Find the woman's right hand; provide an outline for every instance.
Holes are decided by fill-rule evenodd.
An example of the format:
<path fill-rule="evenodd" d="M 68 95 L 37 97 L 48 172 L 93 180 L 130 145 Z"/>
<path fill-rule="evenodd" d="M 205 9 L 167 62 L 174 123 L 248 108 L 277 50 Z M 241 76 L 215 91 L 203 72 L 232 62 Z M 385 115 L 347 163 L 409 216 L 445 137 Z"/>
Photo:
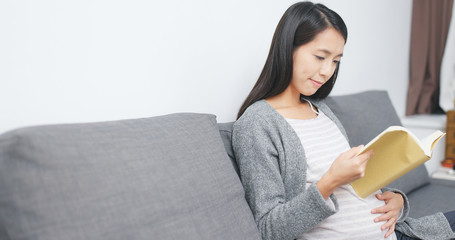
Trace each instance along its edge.
<path fill-rule="evenodd" d="M 363 145 L 353 148 L 339 155 L 339 157 L 334 161 L 329 169 L 322 177 L 317 184 L 319 190 L 324 198 L 327 199 L 333 192 L 338 187 L 349 183 L 364 176 L 367 163 L 373 154 L 372 150 L 369 151 L 356 156 L 363 147 Z"/>

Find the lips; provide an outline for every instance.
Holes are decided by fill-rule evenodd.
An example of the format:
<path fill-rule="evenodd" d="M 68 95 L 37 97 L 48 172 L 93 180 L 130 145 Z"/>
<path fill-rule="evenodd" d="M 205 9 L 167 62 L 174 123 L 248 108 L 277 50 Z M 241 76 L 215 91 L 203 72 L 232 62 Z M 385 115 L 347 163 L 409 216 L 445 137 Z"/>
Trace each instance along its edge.
<path fill-rule="evenodd" d="M 315 86 L 319 88 L 320 87 L 324 84 L 320 82 L 312 79 L 309 80 L 315 85 Z"/>

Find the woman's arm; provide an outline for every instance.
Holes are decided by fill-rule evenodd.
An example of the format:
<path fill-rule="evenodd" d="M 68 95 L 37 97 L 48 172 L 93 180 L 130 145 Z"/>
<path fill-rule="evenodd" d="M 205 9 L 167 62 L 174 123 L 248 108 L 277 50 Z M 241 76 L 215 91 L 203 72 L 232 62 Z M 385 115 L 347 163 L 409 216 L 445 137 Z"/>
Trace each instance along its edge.
<path fill-rule="evenodd" d="M 372 156 L 372 151 L 356 156 L 362 146 L 360 146 L 343 153 L 334 161 L 329 169 L 318 182 L 311 184 L 308 188 L 303 190 L 290 200 L 285 188 L 293 187 L 292 184 L 306 184 L 304 180 L 300 183 L 293 183 L 294 179 L 285 179 L 286 159 L 291 154 L 284 151 L 283 142 L 287 136 L 264 118 L 248 116 L 253 119 L 240 119 L 234 124 L 233 137 L 233 148 L 240 172 L 240 177 L 246 193 L 246 199 L 250 206 L 261 233 L 265 239 L 286 239 L 295 238 L 308 231 L 338 210 L 336 199 L 332 194 L 335 189 L 363 176 L 368 160 Z M 329 204 L 325 201 L 330 197 L 334 204 Z M 302 169 L 302 175 L 306 173 L 306 169 Z M 305 167 L 305 162 L 300 165 Z"/>
<path fill-rule="evenodd" d="M 241 180 L 245 190 L 245 197 L 250 206 L 263 239 L 294 239 L 313 228 L 316 225 L 328 217 L 334 214 L 338 209 L 338 205 L 336 199 L 332 196 L 331 198 L 335 206 L 335 209 L 328 205 L 317 187 L 315 182 L 292 199 L 286 199 L 286 195 L 283 177 L 285 169 L 281 169 L 286 165 L 279 161 L 285 161 L 283 153 L 279 148 L 281 143 L 271 137 L 274 134 L 272 128 L 267 128 L 268 122 L 259 118 L 254 120 L 254 124 L 245 123 L 238 121 L 234 124 L 233 139 L 233 148 L 237 162 L 239 166 Z"/>
<path fill-rule="evenodd" d="M 335 189 L 341 186 L 349 183 L 355 180 L 364 176 L 366 167 L 368 161 L 371 157 L 373 153 L 371 150 L 358 156 L 357 157 L 357 153 L 363 148 L 363 144 L 362 146 L 355 147 L 345 152 L 340 154 L 338 158 L 334 161 L 328 171 L 325 173 L 317 184 L 320 191 L 325 199 L 332 194 Z"/>

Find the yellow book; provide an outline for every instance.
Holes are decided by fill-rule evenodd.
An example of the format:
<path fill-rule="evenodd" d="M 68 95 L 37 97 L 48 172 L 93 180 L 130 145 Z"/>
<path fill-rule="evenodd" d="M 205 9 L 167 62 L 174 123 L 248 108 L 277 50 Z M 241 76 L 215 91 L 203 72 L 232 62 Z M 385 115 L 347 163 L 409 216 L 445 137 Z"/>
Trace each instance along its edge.
<path fill-rule="evenodd" d="M 420 141 L 415 135 L 405 128 L 400 126 L 391 126 L 385 130 L 366 145 L 357 155 L 372 149 L 374 150 L 374 154 L 367 163 L 366 171 L 364 177 L 351 182 L 352 187 L 360 197 L 364 198 L 399 178 L 425 162 L 431 158 L 434 145 L 446 134 L 438 130 Z"/>

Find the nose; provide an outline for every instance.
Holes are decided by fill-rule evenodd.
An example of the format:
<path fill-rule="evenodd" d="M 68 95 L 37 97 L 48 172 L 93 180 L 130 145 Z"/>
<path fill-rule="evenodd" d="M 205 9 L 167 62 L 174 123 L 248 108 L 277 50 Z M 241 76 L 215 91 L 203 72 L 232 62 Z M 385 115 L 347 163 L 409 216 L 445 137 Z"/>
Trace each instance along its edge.
<path fill-rule="evenodd" d="M 331 77 L 336 67 L 336 64 L 334 64 L 330 61 L 324 61 L 320 69 L 320 75 L 324 77 L 329 78 Z"/>

